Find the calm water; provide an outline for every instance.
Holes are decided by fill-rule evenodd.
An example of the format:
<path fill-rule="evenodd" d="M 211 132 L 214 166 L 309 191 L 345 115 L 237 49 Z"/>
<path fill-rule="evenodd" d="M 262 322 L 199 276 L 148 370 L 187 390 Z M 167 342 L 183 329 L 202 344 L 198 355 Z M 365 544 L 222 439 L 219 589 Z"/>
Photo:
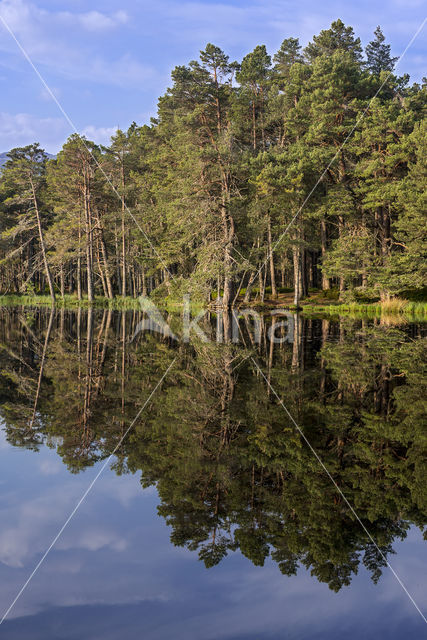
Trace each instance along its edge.
<path fill-rule="evenodd" d="M 269 322 L 262 323 L 259 342 L 250 321 L 240 320 L 238 343 L 192 340 L 188 345 L 150 331 L 138 332 L 140 313 L 1 309 L 0 314 L 0 434 L 0 617 L 3 615 L 110 454 L 118 449 L 0 628 L 0 638 L 41 640 L 300 639 L 423 638 L 427 628 L 415 607 L 384 561 L 384 554 L 425 616 L 427 554 L 422 532 L 427 522 L 426 439 L 422 367 L 425 360 L 425 326 L 374 320 L 295 319 L 293 330 L 276 328 L 275 335 L 288 337 L 279 345 L 268 339 Z M 362 522 L 357 520 L 286 412 L 296 421 Z M 153 391 L 152 397 L 122 442 L 123 436 Z M 173 332 L 179 332 L 179 318 L 167 318 Z M 216 319 L 204 328 L 213 335 Z M 171 363 L 172 367 L 156 391 L 156 386 Z"/>

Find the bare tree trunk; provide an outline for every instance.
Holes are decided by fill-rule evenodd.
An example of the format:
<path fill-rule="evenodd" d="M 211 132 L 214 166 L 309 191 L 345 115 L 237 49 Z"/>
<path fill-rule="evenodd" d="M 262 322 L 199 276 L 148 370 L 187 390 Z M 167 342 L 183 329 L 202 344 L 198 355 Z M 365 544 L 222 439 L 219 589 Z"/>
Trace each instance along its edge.
<path fill-rule="evenodd" d="M 263 270 L 265 269 L 265 265 L 263 265 L 259 272 L 259 298 L 262 303 L 264 302 L 265 296 L 265 279 L 263 276 Z"/>
<path fill-rule="evenodd" d="M 253 95 L 252 112 L 252 118 L 253 138 L 253 148 L 255 151 L 256 147 L 256 124 L 255 105 L 255 94 Z"/>
<path fill-rule="evenodd" d="M 323 218 L 321 221 L 321 244 L 322 266 L 322 290 L 330 290 L 330 281 L 328 277 L 324 274 L 323 265 L 324 260 L 326 256 L 327 250 L 327 227 L 326 222 Z"/>
<path fill-rule="evenodd" d="M 122 243 L 122 297 L 126 296 L 126 248 L 125 225 L 125 180 L 124 163 L 124 159 L 122 156 L 121 161 L 121 184 L 122 188 L 121 207 L 121 221 Z"/>
<path fill-rule="evenodd" d="M 389 212 L 386 207 L 381 207 L 381 249 L 382 265 L 385 266 L 387 262 L 387 259 L 389 254 L 391 241 L 391 222 Z M 385 301 L 390 299 L 390 295 L 389 291 L 385 290 L 381 290 L 381 301 Z"/>
<path fill-rule="evenodd" d="M 143 296 L 147 296 L 147 289 L 146 278 L 145 269 L 146 268 L 142 267 L 142 294 Z"/>
<path fill-rule="evenodd" d="M 270 216 L 268 216 L 267 238 L 268 240 L 268 250 L 270 269 L 271 289 L 272 297 L 273 299 L 277 298 L 277 291 L 275 277 L 274 257 L 272 247 L 271 222 Z"/>
<path fill-rule="evenodd" d="M 256 276 L 256 272 L 252 271 L 249 276 L 248 283 L 247 282 L 246 290 L 243 302 L 247 304 L 250 300 L 251 290 L 255 281 Z"/>
<path fill-rule="evenodd" d="M 78 300 L 82 300 L 81 279 L 81 253 L 80 255 L 81 247 L 81 236 L 82 238 L 81 229 L 81 212 L 79 212 L 78 236 L 79 245 L 78 246 L 77 269 L 77 273 L 76 275 L 77 281 L 77 292 Z"/>
<path fill-rule="evenodd" d="M 293 246 L 293 256 L 294 278 L 294 304 L 297 308 L 299 305 L 301 295 L 300 286 L 301 281 L 300 266 L 300 248 L 297 246 Z"/>
<path fill-rule="evenodd" d="M 339 279 L 339 285 L 340 299 L 346 288 L 345 281 L 344 277 L 342 275 Z M 343 233 L 344 227 L 344 221 L 342 216 L 339 216 L 339 233 L 340 237 Z"/>
<path fill-rule="evenodd" d="M 55 304 L 55 295 L 54 288 L 49 267 L 47 259 L 44 239 L 38 202 L 34 185 L 33 181 L 34 180 L 30 179 L 33 198 L 34 207 L 36 214 L 38 230 L 42 256 L 45 269 L 45 272 L 50 292 L 50 296 L 52 300 L 52 304 Z"/>
<path fill-rule="evenodd" d="M 232 258 L 231 254 L 232 250 L 232 245 L 234 237 L 234 220 L 229 214 L 227 207 L 228 199 L 228 193 L 227 176 L 223 174 L 223 180 L 222 191 L 223 189 L 221 208 L 224 241 L 225 245 L 224 260 L 224 269 L 225 273 L 224 277 L 223 296 L 223 306 L 226 308 L 230 306 L 233 298 L 233 280 L 231 274 Z"/>
<path fill-rule="evenodd" d="M 61 298 L 63 299 L 65 295 L 65 288 L 64 269 L 63 264 L 61 264 L 60 271 L 60 282 Z"/>
<path fill-rule="evenodd" d="M 88 178 L 86 169 L 85 175 L 84 192 L 85 215 L 86 231 L 86 238 L 87 282 L 88 301 L 93 302 L 93 270 L 92 259 L 93 255 L 92 250 L 92 227 L 91 210 L 89 200 Z"/>
<path fill-rule="evenodd" d="M 116 224 L 114 227 L 115 248 L 116 262 L 116 275 L 118 286 L 120 296 L 121 294 L 122 296 L 122 280 L 120 267 L 119 262 L 119 249 Z"/>
<path fill-rule="evenodd" d="M 103 230 L 101 226 L 100 235 L 100 243 L 103 260 L 104 266 L 105 278 L 107 290 L 108 298 L 113 300 L 114 296 L 111 280 L 109 269 L 108 258 L 107 250 L 104 238 Z"/>
<path fill-rule="evenodd" d="M 108 297 L 108 293 L 106 283 L 103 267 L 101 263 L 100 255 L 101 253 L 99 243 L 99 237 L 98 240 L 96 250 L 96 258 L 98 266 L 99 273 L 104 297 Z"/>

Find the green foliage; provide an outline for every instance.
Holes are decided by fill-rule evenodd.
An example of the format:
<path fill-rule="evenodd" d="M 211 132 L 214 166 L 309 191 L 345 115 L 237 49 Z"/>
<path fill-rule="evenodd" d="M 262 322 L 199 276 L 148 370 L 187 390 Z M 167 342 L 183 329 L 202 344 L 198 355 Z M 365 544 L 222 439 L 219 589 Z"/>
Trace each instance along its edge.
<path fill-rule="evenodd" d="M 379 25 L 374 32 L 375 40 L 371 41 L 366 47 L 367 67 L 373 74 L 380 75 L 381 71 L 393 71 L 394 66 L 398 58 L 396 57 L 391 57 L 390 53 L 391 47 L 388 45 L 384 44 L 385 38 Z"/>
<path fill-rule="evenodd" d="M 366 60 L 352 27 L 338 20 L 314 37 L 302 53 L 298 38 L 288 37 L 272 57 L 264 45 L 258 45 L 238 63 L 217 46 L 209 42 L 198 58 L 171 71 L 171 87 L 159 98 L 157 115 L 147 127 L 133 123 L 127 131 L 118 130 L 105 148 L 73 133 L 54 160 L 49 160 L 37 144 L 12 151 L 0 178 L 0 292 L 16 294 L 28 291 L 43 295 L 52 274 L 52 293 L 90 299 L 150 295 L 158 302 L 173 302 L 188 292 L 199 305 L 220 297 L 225 308 L 240 300 L 263 305 L 266 296 L 276 297 L 281 290 L 293 288 L 296 307 L 312 288 L 338 289 L 341 302 L 385 301 L 409 289 L 421 291 L 426 280 L 425 194 L 426 130 L 425 125 L 426 85 L 408 85 L 408 76 L 396 77 L 392 72 L 395 60 L 379 26 L 366 49 Z M 41 221 L 39 233 L 34 212 L 35 196 Z"/>

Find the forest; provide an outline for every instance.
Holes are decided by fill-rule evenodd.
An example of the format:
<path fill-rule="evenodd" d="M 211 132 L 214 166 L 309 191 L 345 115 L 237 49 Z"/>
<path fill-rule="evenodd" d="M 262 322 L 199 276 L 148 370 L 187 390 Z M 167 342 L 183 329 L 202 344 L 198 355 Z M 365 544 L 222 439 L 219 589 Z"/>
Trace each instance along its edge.
<path fill-rule="evenodd" d="M 351 27 L 338 20 L 315 36 L 303 50 L 297 38 L 287 38 L 272 57 L 262 44 L 236 63 L 214 44 L 208 44 L 197 61 L 173 69 L 171 87 L 159 98 L 157 116 L 143 127 L 133 123 L 126 132 L 118 129 L 107 148 L 74 133 L 53 160 L 36 143 L 10 151 L 0 177 L 0 290 L 1 294 L 49 295 L 53 301 L 70 294 L 79 300 L 149 295 L 155 300 L 178 299 L 185 293 L 204 304 L 216 299 L 225 309 L 241 301 L 276 299 L 280 292 L 292 291 L 295 306 L 315 289 L 345 301 L 383 301 L 422 293 L 426 275 L 425 192 L 423 185 L 426 168 L 426 84 L 409 84 L 409 75 L 396 75 L 394 58 L 379 26 L 365 49 Z"/>

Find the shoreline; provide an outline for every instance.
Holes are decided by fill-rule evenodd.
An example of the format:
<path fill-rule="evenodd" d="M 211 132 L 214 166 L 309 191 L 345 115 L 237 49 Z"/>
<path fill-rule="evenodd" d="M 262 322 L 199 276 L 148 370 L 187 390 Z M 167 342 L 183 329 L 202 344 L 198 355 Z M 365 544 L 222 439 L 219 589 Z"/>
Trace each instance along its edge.
<path fill-rule="evenodd" d="M 377 316 L 386 315 L 397 315 L 414 316 L 420 318 L 427 318 L 427 301 L 414 301 L 398 298 L 393 298 L 386 302 L 356 303 L 347 303 L 329 299 L 315 294 L 301 301 L 298 309 L 286 296 L 280 296 L 276 299 L 266 298 L 263 302 L 255 300 L 245 303 L 241 302 L 234 307 L 237 311 L 243 307 L 252 309 L 261 313 L 277 309 L 306 314 L 337 315 L 343 315 L 360 314 Z M 126 297 L 118 297 L 111 299 L 97 296 L 93 302 L 89 303 L 86 297 L 78 301 L 76 296 L 68 295 L 63 298 L 58 297 L 54 306 L 58 308 L 99 308 L 117 310 L 140 310 L 138 298 Z M 28 307 L 52 307 L 52 302 L 49 296 L 9 295 L 0 295 L 0 306 L 7 307 L 19 306 Z M 167 300 L 162 304 L 158 304 L 159 308 L 171 310 L 178 310 L 182 308 L 182 302 Z M 201 310 L 205 309 L 217 313 L 221 308 L 207 307 L 199 303 L 193 303 L 190 308 Z"/>

